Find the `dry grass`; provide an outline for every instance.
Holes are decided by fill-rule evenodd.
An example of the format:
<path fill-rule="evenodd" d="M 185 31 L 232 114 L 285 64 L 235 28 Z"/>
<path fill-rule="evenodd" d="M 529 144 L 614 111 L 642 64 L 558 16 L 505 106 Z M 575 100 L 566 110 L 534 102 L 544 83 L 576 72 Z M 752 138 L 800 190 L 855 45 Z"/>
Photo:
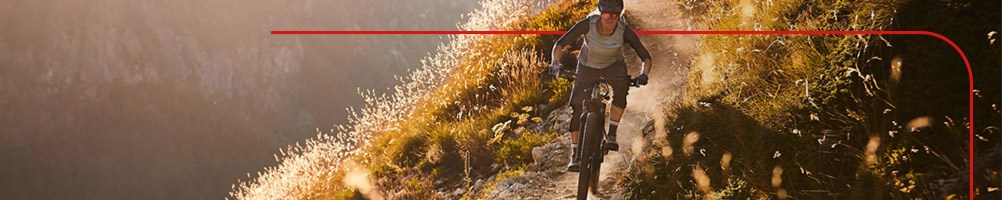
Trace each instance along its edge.
<path fill-rule="evenodd" d="M 458 35 L 440 47 L 435 55 L 422 60 L 423 65 L 408 76 L 399 78 L 402 83 L 389 94 L 377 94 L 371 91 L 360 92 L 366 103 L 359 109 L 350 109 L 349 123 L 326 132 L 318 131 L 318 136 L 277 155 L 280 165 L 267 168 L 252 179 L 234 186 L 231 199 L 269 199 L 288 198 L 303 199 L 388 198 L 445 198 L 439 191 L 468 187 L 470 180 L 499 173 L 492 165 L 508 166 L 501 170 L 516 170 L 532 160 L 529 154 L 532 147 L 541 145 L 555 137 L 553 132 L 528 128 L 540 122 L 543 114 L 556 107 L 566 95 L 570 83 L 559 80 L 543 81 L 540 76 L 549 52 L 539 50 L 551 46 L 556 36 L 524 35 Z M 553 30 L 566 29 L 585 14 L 584 8 L 593 1 L 561 1 L 542 9 L 535 8 L 527 1 L 505 0 L 490 0 L 483 2 L 482 8 L 470 14 L 468 22 L 458 27 L 464 30 Z"/>
<path fill-rule="evenodd" d="M 951 104 L 956 97 L 943 94 L 926 95 L 901 90 L 905 87 L 951 88 L 963 92 L 963 81 L 934 78 L 932 74 L 953 75 L 964 68 L 952 68 L 959 60 L 933 58 L 928 61 L 913 56 L 918 50 L 953 56 L 954 52 L 936 50 L 940 41 L 912 40 L 918 37 L 901 36 L 853 35 L 814 36 L 710 35 L 703 37 L 690 71 L 687 93 L 678 104 L 667 106 L 665 122 L 659 127 L 669 131 L 661 138 L 652 138 L 655 149 L 670 149 L 652 152 L 634 173 L 628 197 L 643 199 L 657 197 L 696 198 L 863 198 L 892 199 L 965 197 L 966 191 L 946 188 L 965 185 L 955 178 L 966 174 L 966 130 L 959 119 L 966 117 L 965 103 Z M 803 1 L 795 0 L 749 1 L 742 0 L 684 1 L 678 3 L 708 30 L 880 30 L 894 28 L 901 12 L 915 9 L 916 1 Z M 994 130 L 998 123 L 986 119 L 978 129 Z M 908 56 L 912 61 L 942 68 L 921 67 L 917 64 L 908 64 Z M 699 133 L 699 141 L 689 144 L 691 133 Z M 916 49 L 901 48 L 910 45 L 930 48 Z M 672 153 L 671 149 L 681 149 L 684 154 Z M 707 176 L 710 190 L 703 185 Z M 999 114 L 994 109 L 989 117 Z M 934 8 L 915 12 L 950 8 Z M 921 82 L 936 81 L 938 85 Z"/>

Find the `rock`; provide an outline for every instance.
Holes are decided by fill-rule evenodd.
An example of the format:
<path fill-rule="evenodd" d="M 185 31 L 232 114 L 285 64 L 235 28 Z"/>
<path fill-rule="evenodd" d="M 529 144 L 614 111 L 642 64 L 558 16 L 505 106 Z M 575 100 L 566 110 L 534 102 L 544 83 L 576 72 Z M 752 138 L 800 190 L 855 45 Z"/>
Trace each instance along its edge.
<path fill-rule="evenodd" d="M 509 187 L 509 191 L 512 192 L 513 192 L 526 188 L 526 185 L 521 183 L 514 183 Z"/>
<path fill-rule="evenodd" d="M 654 135 L 655 130 L 656 131 L 655 123 L 652 119 L 651 121 L 648 121 L 645 126 L 641 129 L 641 135 L 645 137 L 648 137 Z"/>
<path fill-rule="evenodd" d="M 531 154 L 533 159 L 535 163 L 542 165 L 544 163 L 545 163 L 543 159 L 544 159 L 545 154 L 544 147 L 536 147 L 532 149 Z"/>
<path fill-rule="evenodd" d="M 528 171 L 523 174 L 521 180 L 518 182 L 522 182 L 524 184 L 530 184 L 532 183 L 534 179 L 538 179 L 539 178 L 538 175 L 539 173 L 535 171 Z"/>
<path fill-rule="evenodd" d="M 478 179 L 475 183 L 474 186 L 474 190 L 479 190 L 483 185 L 483 181 L 482 179 Z"/>
<path fill-rule="evenodd" d="M 499 172 L 501 169 L 503 167 L 499 164 L 496 163 L 491 165 L 491 171 L 495 172 Z"/>
<path fill-rule="evenodd" d="M 565 121 L 569 121 L 571 117 L 571 114 L 569 113 L 561 113 L 561 114 L 557 116 L 557 120 L 567 122 Z"/>
<path fill-rule="evenodd" d="M 461 196 L 466 192 L 460 188 L 457 188 L 452 194 L 452 195 L 457 197 Z"/>

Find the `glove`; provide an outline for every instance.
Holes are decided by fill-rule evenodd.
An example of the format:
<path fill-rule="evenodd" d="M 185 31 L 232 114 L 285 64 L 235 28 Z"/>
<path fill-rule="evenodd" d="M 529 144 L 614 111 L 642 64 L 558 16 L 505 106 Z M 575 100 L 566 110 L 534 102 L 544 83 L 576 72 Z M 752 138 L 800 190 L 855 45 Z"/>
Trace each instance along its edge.
<path fill-rule="evenodd" d="M 561 68 L 561 65 L 558 63 L 551 63 L 549 67 L 549 73 L 552 75 L 557 75 L 559 72 Z"/>
<path fill-rule="evenodd" d="M 649 79 L 647 74 L 641 74 L 637 77 L 636 78 L 636 84 L 639 85 L 645 85 L 647 84 Z"/>

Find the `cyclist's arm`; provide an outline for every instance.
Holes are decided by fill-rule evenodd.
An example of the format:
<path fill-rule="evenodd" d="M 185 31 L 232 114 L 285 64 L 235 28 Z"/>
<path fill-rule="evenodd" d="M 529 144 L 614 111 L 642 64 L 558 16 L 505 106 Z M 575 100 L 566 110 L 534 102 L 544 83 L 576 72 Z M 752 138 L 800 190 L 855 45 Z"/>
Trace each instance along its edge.
<path fill-rule="evenodd" d="M 652 61 L 651 56 L 649 52 L 641 42 L 638 36 L 630 26 L 625 26 L 624 40 L 632 47 L 643 62 L 642 70 L 642 74 L 649 74 L 652 66 Z"/>
<path fill-rule="evenodd" d="M 578 39 L 582 35 L 588 32 L 588 28 L 589 26 L 588 21 L 588 17 L 576 23 L 569 31 L 568 31 L 558 39 L 553 48 L 551 53 L 552 59 L 551 63 L 560 63 L 560 60 L 563 56 L 563 49 L 570 45 L 570 44 Z"/>

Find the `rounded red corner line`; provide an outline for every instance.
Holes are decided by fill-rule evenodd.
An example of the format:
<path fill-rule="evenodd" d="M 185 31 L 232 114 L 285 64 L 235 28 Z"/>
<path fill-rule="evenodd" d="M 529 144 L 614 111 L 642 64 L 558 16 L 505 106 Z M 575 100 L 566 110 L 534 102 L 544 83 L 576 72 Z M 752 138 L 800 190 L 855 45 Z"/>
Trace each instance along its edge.
<path fill-rule="evenodd" d="M 967 68 L 969 81 L 969 143 L 969 198 L 973 200 L 975 196 L 974 157 L 974 89 L 973 72 L 967 56 L 957 44 L 950 39 L 940 34 L 929 31 L 902 30 L 896 31 L 872 31 L 866 30 L 844 31 L 754 31 L 740 30 L 724 31 L 702 30 L 635 30 L 637 34 L 643 35 L 647 34 L 652 35 L 740 35 L 744 34 L 751 35 L 923 35 L 935 37 L 951 45 L 959 54 L 963 60 Z M 480 31 L 458 30 L 272 30 L 271 35 L 310 35 L 323 34 L 346 35 L 380 35 L 403 34 L 448 34 L 453 35 L 486 34 L 563 34 L 567 31 Z"/>

